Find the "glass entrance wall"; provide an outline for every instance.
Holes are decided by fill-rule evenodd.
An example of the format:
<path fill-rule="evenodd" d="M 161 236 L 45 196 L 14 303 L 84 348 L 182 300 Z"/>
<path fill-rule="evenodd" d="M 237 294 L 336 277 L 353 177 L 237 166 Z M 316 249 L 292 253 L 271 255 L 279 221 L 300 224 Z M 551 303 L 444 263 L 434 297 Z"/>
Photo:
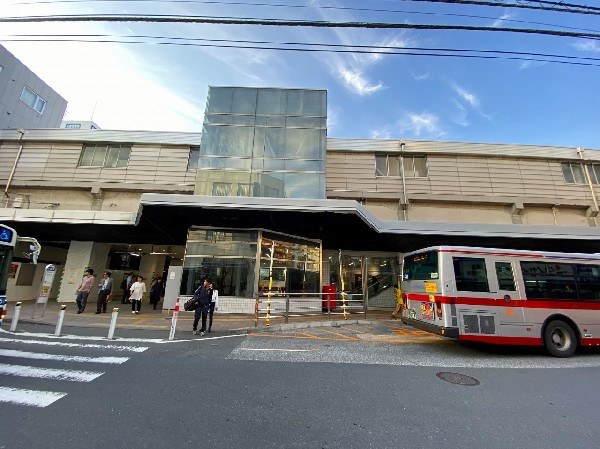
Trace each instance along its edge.
<path fill-rule="evenodd" d="M 326 90 L 224 87 L 210 87 L 208 96 L 198 161 L 195 194 L 218 196 L 239 196 L 325 199 L 326 123 L 327 119 Z"/>
<path fill-rule="evenodd" d="M 252 298 L 255 290 L 255 270 L 257 253 L 258 231 L 254 230 L 211 229 L 194 227 L 189 230 L 183 266 L 182 282 L 180 291 L 180 295 L 191 295 L 207 276 L 212 279 L 221 296 L 233 296 L 247 298 Z"/>
<path fill-rule="evenodd" d="M 307 293 L 314 294 L 320 291 L 321 242 L 309 240 L 264 230 L 239 230 L 215 228 L 192 227 L 189 231 L 184 260 L 180 295 L 191 295 L 205 278 L 211 278 L 221 297 L 253 298 L 257 292 L 267 292 L 271 281 L 271 291 L 291 293 Z M 273 274 L 270 282 L 270 273 L 271 261 Z M 260 258 L 256 260 L 260 244 Z"/>
<path fill-rule="evenodd" d="M 274 233 L 266 231 L 262 233 L 258 292 L 270 291 L 292 293 L 320 293 L 320 273 L 321 251 L 320 243 L 314 241 L 279 235 Z M 272 263 L 272 280 L 270 275 L 271 269 Z"/>
<path fill-rule="evenodd" d="M 329 274 L 329 285 L 335 285 L 337 291 L 346 291 L 350 306 L 360 308 L 364 307 L 364 295 L 367 294 L 369 308 L 395 308 L 395 299 L 393 285 L 397 282 L 400 271 L 398 255 L 394 254 L 372 256 L 368 255 L 362 255 L 342 250 L 341 257 L 341 279 L 340 275 L 340 254 L 332 254 L 328 256 Z"/>

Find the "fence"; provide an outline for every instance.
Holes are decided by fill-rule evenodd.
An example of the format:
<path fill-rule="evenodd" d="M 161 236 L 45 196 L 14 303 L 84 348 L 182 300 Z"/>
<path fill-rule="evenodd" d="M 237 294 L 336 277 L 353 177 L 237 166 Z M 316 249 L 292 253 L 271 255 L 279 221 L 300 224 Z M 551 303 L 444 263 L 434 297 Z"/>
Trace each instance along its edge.
<path fill-rule="evenodd" d="M 258 326 L 259 320 L 264 319 L 265 325 L 270 326 L 270 320 L 283 318 L 285 323 L 289 322 L 289 317 L 314 316 L 320 316 L 327 315 L 328 320 L 338 317 L 348 318 L 354 314 L 360 314 L 367 318 L 367 305 L 362 294 L 352 294 L 344 292 L 330 293 L 289 293 L 268 292 L 257 295 L 255 306 L 255 326 Z"/>

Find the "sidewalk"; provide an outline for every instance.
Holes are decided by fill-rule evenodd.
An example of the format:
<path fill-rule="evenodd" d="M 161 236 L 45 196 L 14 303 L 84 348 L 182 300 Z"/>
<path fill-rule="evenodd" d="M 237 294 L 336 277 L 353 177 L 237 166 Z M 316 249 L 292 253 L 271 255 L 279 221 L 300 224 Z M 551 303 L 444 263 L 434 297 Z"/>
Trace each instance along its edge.
<path fill-rule="evenodd" d="M 77 305 L 73 303 L 58 303 L 51 300 L 46 307 L 43 303 L 38 305 L 32 300 L 22 302 L 17 331 L 21 325 L 37 324 L 51 326 L 53 331 L 58 321 L 59 312 L 62 305 L 66 305 L 62 334 L 67 333 L 69 328 L 92 328 L 109 330 L 113 308 L 118 308 L 116 330 L 142 330 L 149 331 L 157 338 L 168 338 L 172 322 L 173 310 L 154 309 L 145 302 L 139 314 L 132 314 L 131 305 L 118 302 L 110 302 L 106 313 L 96 314 L 96 303 L 88 304 L 84 313 L 77 315 Z M 368 311 L 366 320 L 363 314 L 347 314 L 345 320 L 342 314 L 333 314 L 329 316 L 325 313 L 317 315 L 289 317 L 287 325 L 284 317 L 271 317 L 269 327 L 263 316 L 256 324 L 254 315 L 214 314 L 213 332 L 221 334 L 235 334 L 253 332 L 265 332 L 328 326 L 335 326 L 362 323 L 372 323 L 376 321 L 389 321 L 391 311 Z M 177 322 L 177 333 L 191 331 L 195 313 L 180 311 Z M 8 303 L 6 316 L 1 328 L 8 329 L 15 312 L 15 303 Z"/>

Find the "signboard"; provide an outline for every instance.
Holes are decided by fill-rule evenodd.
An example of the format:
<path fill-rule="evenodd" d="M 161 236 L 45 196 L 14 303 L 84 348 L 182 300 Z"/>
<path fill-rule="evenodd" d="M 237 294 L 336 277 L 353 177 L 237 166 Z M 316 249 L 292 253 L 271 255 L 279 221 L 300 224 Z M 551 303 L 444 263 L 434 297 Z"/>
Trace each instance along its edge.
<path fill-rule="evenodd" d="M 47 303 L 54 278 L 56 272 L 56 268 L 53 264 L 48 264 L 45 268 L 40 290 L 36 303 L 39 304 Z"/>
<path fill-rule="evenodd" d="M 14 235 L 14 231 L 10 228 L 0 225 L 0 242 L 2 243 L 11 244 L 13 243 Z"/>

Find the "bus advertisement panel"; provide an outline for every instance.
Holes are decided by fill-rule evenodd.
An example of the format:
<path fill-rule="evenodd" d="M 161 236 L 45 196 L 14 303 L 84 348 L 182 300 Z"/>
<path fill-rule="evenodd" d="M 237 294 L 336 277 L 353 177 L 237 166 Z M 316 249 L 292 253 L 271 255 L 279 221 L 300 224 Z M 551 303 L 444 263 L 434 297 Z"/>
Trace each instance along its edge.
<path fill-rule="evenodd" d="M 415 327 L 450 338 L 498 344 L 527 345 L 544 345 L 550 354 L 559 357 L 568 357 L 574 354 L 578 346 L 600 346 L 600 255 L 494 249 L 488 248 L 437 246 L 409 253 L 404 258 L 402 288 L 405 306 L 403 321 Z"/>

